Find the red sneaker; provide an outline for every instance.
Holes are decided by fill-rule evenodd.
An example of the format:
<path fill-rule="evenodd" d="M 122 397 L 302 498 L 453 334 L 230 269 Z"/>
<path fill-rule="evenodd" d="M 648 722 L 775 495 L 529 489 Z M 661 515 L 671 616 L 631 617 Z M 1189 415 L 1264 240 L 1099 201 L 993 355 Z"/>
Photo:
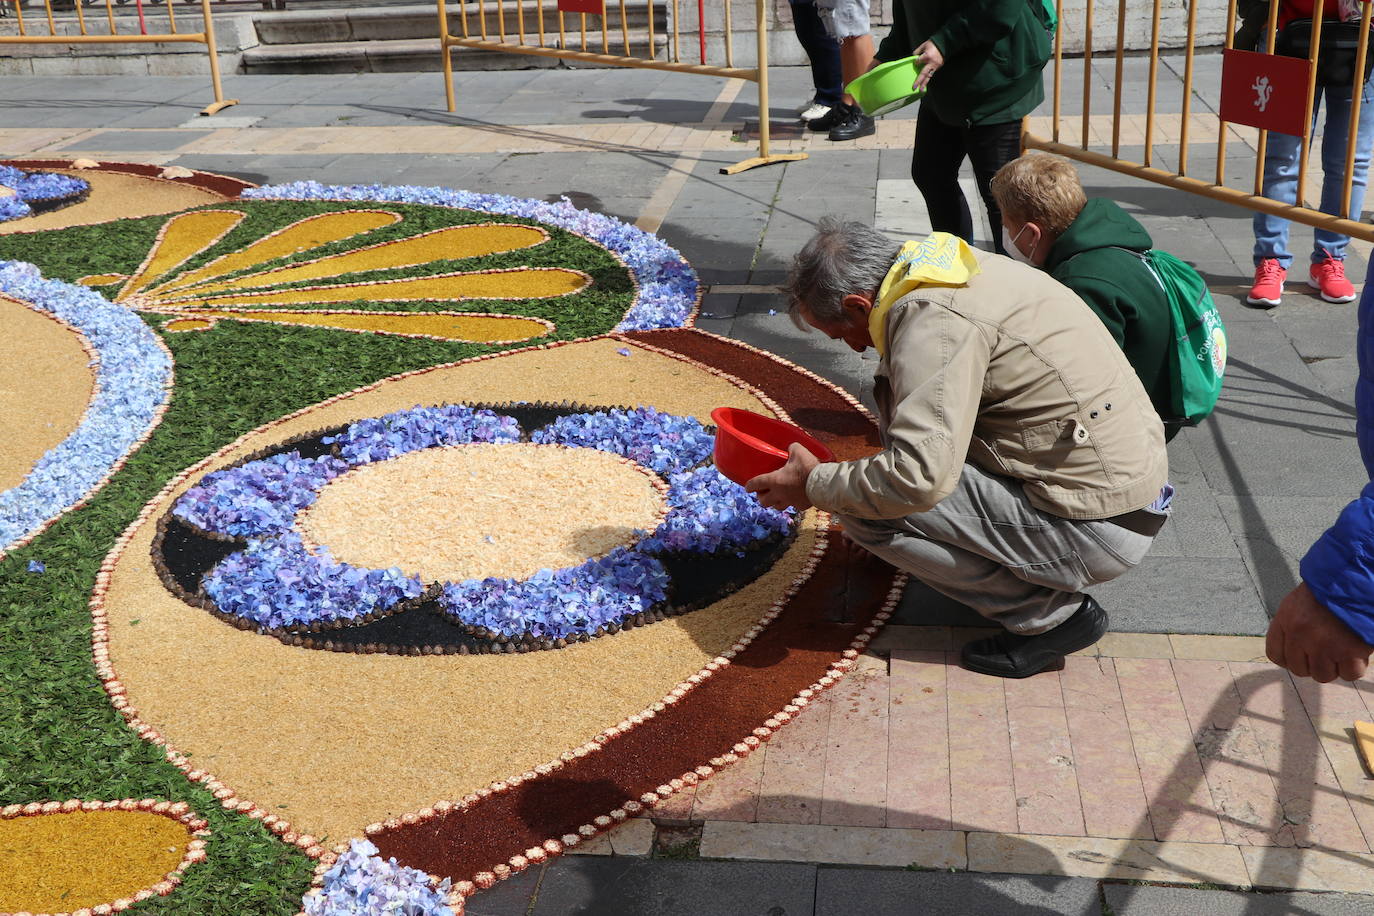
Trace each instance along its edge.
<path fill-rule="evenodd" d="M 1286 269 L 1281 266 L 1279 260 L 1270 258 L 1262 260 L 1256 268 L 1254 282 L 1246 300 L 1251 305 L 1272 308 L 1280 304 L 1286 273 Z"/>
<path fill-rule="evenodd" d="M 1345 275 L 1343 263 L 1328 254 L 1323 260 L 1313 264 L 1310 269 L 1308 283 L 1312 287 L 1318 290 L 1322 299 L 1332 303 L 1344 303 L 1352 301 L 1356 298 L 1356 290 Z"/>

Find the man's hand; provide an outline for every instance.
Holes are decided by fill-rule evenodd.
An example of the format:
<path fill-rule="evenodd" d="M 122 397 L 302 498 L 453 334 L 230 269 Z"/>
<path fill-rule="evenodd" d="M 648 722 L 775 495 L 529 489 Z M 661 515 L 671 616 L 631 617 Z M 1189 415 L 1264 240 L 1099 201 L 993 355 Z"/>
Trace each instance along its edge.
<path fill-rule="evenodd" d="M 811 472 L 821 461 L 798 442 L 790 446 L 788 460 L 783 467 L 771 473 L 757 476 L 748 481 L 745 486 L 748 491 L 755 494 L 762 505 L 768 508 L 781 509 L 791 505 L 802 511 L 813 506 L 806 494 L 806 481 Z"/>
<path fill-rule="evenodd" d="M 932 41 L 927 40 L 915 49 L 914 56 L 921 68 L 913 84 L 913 90 L 918 91 L 923 90 L 944 62 L 943 56 L 938 47 Z"/>
<path fill-rule="evenodd" d="M 1321 683 L 1328 683 L 1338 678 L 1353 681 L 1363 676 L 1374 648 L 1366 643 L 1342 621 L 1317 600 L 1306 584 L 1302 583 L 1290 592 L 1282 601 L 1268 629 L 1266 640 L 1266 654 L 1271 661 L 1298 676 L 1310 677 Z"/>

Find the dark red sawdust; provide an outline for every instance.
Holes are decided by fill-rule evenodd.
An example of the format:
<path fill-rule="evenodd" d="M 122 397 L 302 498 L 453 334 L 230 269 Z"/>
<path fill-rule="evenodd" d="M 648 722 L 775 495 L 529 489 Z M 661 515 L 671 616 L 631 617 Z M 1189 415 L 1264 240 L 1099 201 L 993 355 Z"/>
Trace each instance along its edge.
<path fill-rule="evenodd" d="M 793 368 L 727 339 L 694 329 L 672 329 L 629 332 L 624 337 L 680 354 L 726 372 L 763 391 L 788 413 L 794 422 L 806 429 L 831 449 L 839 460 L 848 460 L 869 455 L 880 447 L 876 427 L 835 390 L 797 373 Z"/>
<path fill-rule="evenodd" d="M 643 725 L 606 742 L 601 751 L 576 760 L 551 774 L 479 801 L 468 809 L 372 836 L 383 858 L 395 856 L 399 863 L 458 880 L 467 879 L 550 839 L 576 832 L 578 827 L 726 752 L 825 673 L 878 610 L 893 585 L 894 570 L 831 530 L 830 545 L 814 575 L 768 628 L 728 665 Z"/>
<path fill-rule="evenodd" d="M 243 190 L 257 186 L 255 184 L 226 176 L 192 170 L 191 177 L 165 180 L 202 189 L 230 198 L 238 197 Z M 136 163 L 114 162 L 101 162 L 97 166 L 81 171 L 120 173 L 152 178 L 158 178 L 165 167 Z M 39 171 L 47 169 L 71 169 L 72 159 L 9 159 L 4 164 L 26 171 Z"/>

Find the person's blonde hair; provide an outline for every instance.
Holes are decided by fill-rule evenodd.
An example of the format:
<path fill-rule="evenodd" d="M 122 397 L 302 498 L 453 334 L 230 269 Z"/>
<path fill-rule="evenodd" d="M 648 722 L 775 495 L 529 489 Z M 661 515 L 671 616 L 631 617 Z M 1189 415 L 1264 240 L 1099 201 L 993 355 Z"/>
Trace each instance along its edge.
<path fill-rule="evenodd" d="M 1063 234 L 1077 217 L 1087 202 L 1075 167 L 1067 159 L 1043 153 L 1030 153 L 1013 160 L 997 171 L 991 182 L 991 192 L 1001 211 L 1018 224 L 1033 222 L 1055 237 Z"/>

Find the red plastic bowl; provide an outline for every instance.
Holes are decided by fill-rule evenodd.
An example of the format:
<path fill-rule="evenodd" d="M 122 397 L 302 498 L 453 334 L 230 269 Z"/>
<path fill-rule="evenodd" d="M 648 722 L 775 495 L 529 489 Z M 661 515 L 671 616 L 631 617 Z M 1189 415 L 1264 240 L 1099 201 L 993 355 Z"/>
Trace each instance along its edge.
<path fill-rule="evenodd" d="M 777 470 L 786 463 L 789 445 L 799 443 L 823 462 L 832 462 L 836 460 L 832 452 L 804 430 L 791 424 L 742 409 L 723 407 L 712 411 L 711 416 L 717 427 L 714 454 L 716 467 L 729 479 L 743 485 L 754 477 Z"/>

